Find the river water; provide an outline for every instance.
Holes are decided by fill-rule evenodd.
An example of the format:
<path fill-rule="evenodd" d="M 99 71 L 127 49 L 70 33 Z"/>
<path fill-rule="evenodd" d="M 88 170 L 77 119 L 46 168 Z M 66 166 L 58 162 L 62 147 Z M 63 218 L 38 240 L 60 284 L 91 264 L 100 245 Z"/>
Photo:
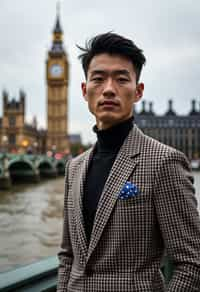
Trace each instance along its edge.
<path fill-rule="evenodd" d="M 41 259 L 48 256 L 54 256 L 58 251 L 61 239 L 62 227 L 63 202 L 64 188 L 64 177 L 46 181 L 36 185 L 31 185 L 15 186 L 11 191 L 5 192 L 0 191 L 0 272 L 15 268 Z M 196 192 L 196 194 L 198 201 L 198 207 L 200 212 L 200 172 L 194 172 Z"/>

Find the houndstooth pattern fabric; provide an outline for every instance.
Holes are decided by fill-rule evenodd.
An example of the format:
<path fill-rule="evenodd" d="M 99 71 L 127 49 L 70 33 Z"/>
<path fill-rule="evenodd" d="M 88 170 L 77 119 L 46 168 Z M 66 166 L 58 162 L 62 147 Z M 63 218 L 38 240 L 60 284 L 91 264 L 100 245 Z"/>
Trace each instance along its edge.
<path fill-rule="evenodd" d="M 197 209 L 197 201 L 194 194 L 193 181 L 187 159 L 182 153 L 155 140 L 145 135 L 134 125 L 118 154 L 105 185 L 99 201 L 89 245 L 87 245 L 82 208 L 83 188 L 89 163 L 93 154 L 94 147 L 69 162 L 66 168 L 64 214 L 63 237 L 61 249 L 58 255 L 60 263 L 57 292 L 64 292 L 190 292 L 200 291 L 200 221 Z M 165 287 L 164 280 L 160 270 L 161 261 L 165 250 L 175 264 L 175 270 L 169 286 Z M 122 201 L 119 196 L 121 190 L 127 181 L 136 185 L 140 192 L 138 196 L 134 196 Z"/>

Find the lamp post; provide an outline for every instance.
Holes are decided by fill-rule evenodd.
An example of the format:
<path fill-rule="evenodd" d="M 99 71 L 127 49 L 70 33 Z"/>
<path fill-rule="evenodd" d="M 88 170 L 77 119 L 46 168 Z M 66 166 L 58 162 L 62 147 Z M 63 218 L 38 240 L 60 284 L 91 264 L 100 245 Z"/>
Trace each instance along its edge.
<path fill-rule="evenodd" d="M 9 138 L 5 135 L 3 135 L 2 138 L 2 144 L 3 148 L 2 146 L 2 151 L 5 155 L 7 153 L 8 139 Z"/>
<path fill-rule="evenodd" d="M 2 146 L 3 160 L 3 167 L 5 175 L 7 175 L 8 169 L 8 159 L 7 155 L 8 149 L 7 150 L 8 144 L 8 137 L 5 135 L 3 135 L 2 138 L 2 144 L 3 148 Z"/>
<path fill-rule="evenodd" d="M 23 154 L 27 152 L 27 148 L 29 150 L 28 148 L 29 144 L 29 141 L 26 139 L 23 139 L 21 142 L 21 143 Z"/>
<path fill-rule="evenodd" d="M 10 175 L 8 167 L 8 158 L 7 154 L 8 150 L 8 137 L 5 135 L 3 135 L 2 138 L 2 162 L 3 172 L 0 178 L 0 188 L 3 189 L 9 189 L 11 186 L 11 182 Z"/>
<path fill-rule="evenodd" d="M 38 149 L 38 142 L 36 140 L 33 144 L 34 150 L 34 154 L 37 155 Z"/>
<path fill-rule="evenodd" d="M 54 159 L 56 152 L 57 146 L 56 145 L 52 145 L 52 156 Z"/>

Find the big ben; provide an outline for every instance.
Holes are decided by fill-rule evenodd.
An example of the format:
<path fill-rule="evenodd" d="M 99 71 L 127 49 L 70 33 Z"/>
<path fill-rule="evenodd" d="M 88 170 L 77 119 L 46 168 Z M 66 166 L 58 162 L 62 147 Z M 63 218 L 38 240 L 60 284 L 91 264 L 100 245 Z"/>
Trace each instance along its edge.
<path fill-rule="evenodd" d="M 53 31 L 53 40 L 51 49 L 49 50 L 46 65 L 47 91 L 47 149 L 56 151 L 60 152 L 64 152 L 68 147 L 68 141 L 67 137 L 68 131 L 68 86 L 69 66 L 68 62 L 67 55 L 63 47 L 63 33 L 60 25 L 59 14 L 57 16 L 55 27 Z"/>

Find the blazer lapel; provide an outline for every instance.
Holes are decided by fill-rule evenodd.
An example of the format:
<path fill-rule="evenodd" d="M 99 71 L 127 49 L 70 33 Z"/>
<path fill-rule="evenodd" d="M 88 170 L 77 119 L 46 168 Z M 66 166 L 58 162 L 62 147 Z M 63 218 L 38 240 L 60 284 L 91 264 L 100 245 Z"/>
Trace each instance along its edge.
<path fill-rule="evenodd" d="M 134 170 L 138 162 L 136 157 L 140 151 L 138 143 L 137 145 L 138 140 L 138 136 L 142 135 L 139 130 L 135 125 L 127 137 L 118 154 L 113 165 L 109 176 L 104 187 L 101 197 L 99 201 L 92 232 L 88 252 L 87 261 L 88 261 L 97 244 L 108 221 L 115 204 L 118 198 L 118 195 L 124 184 L 128 179 L 131 174 Z"/>
<path fill-rule="evenodd" d="M 80 247 L 85 258 L 86 258 L 87 254 L 87 248 L 88 250 L 86 236 L 84 224 L 83 209 L 83 202 L 82 204 L 84 189 L 84 185 L 88 168 L 90 160 L 91 160 L 93 153 L 94 149 L 94 145 L 86 154 L 79 166 L 78 173 L 74 181 L 73 188 L 74 200 L 75 204 L 76 220 L 77 230 L 79 241 Z"/>

